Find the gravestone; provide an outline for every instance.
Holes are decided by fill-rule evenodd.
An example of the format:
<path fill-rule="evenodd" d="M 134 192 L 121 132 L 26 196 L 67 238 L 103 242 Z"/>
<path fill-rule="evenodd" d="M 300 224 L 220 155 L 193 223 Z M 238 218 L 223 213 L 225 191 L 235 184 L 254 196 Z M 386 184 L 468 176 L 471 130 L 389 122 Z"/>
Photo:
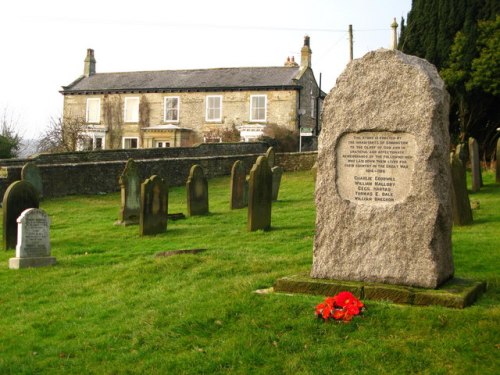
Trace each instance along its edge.
<path fill-rule="evenodd" d="M 272 170 L 272 199 L 273 201 L 277 201 L 283 172 L 283 168 L 279 166 L 274 166 L 276 167 L 272 167 L 271 172 Z"/>
<path fill-rule="evenodd" d="M 208 182 L 204 174 L 203 169 L 200 165 L 193 165 L 190 170 L 188 179 L 186 183 L 187 199 L 187 206 L 188 216 L 204 215 L 209 213 L 208 196 Z"/>
<path fill-rule="evenodd" d="M 479 192 L 481 185 L 481 173 L 480 164 L 479 151 L 477 142 L 474 138 L 470 137 L 468 142 L 469 150 L 469 157 L 471 165 L 471 192 Z"/>
<path fill-rule="evenodd" d="M 269 167 L 272 168 L 275 166 L 275 162 L 276 158 L 275 151 L 273 147 L 269 147 L 266 152 L 265 155 L 268 161 Z"/>
<path fill-rule="evenodd" d="M 21 171 L 21 179 L 30 183 L 34 187 L 36 192 L 38 193 L 38 197 L 41 198 L 43 197 L 43 185 L 41 176 L 40 171 L 37 165 L 32 162 L 27 162 L 23 167 Z"/>
<path fill-rule="evenodd" d="M 18 237 L 16 249 L 16 257 L 9 259 L 9 269 L 17 269 L 31 267 L 39 267 L 52 265 L 56 263 L 56 258 L 51 256 L 50 235 L 50 220 L 47 214 L 43 210 L 36 208 L 30 208 L 22 212 L 17 220 L 18 226 Z"/>
<path fill-rule="evenodd" d="M 265 230 L 269 230 L 271 226 L 272 191 L 272 172 L 267 159 L 265 156 L 259 156 L 256 162 L 253 166 L 250 172 L 249 181 L 248 208 L 248 221 L 247 225 L 248 231 Z"/>
<path fill-rule="evenodd" d="M 368 53 L 361 59 L 352 61 L 338 79 L 335 87 L 327 97 L 323 112 L 323 125 L 318 153 L 318 173 L 316 185 L 316 201 L 317 213 L 312 272 L 313 278 L 375 282 L 430 288 L 435 288 L 453 276 L 454 270 L 451 245 L 451 216 L 448 117 L 449 97 L 435 67 L 423 59 L 406 55 L 396 50 L 381 50 Z"/>
<path fill-rule="evenodd" d="M 496 150 L 496 182 L 499 183 L 500 183 L 500 160 L 499 162 L 500 154 L 500 138 L 497 139 Z"/>
<path fill-rule="evenodd" d="M 242 208 L 247 206 L 248 202 L 248 184 L 246 179 L 246 175 L 245 168 L 243 164 L 239 159 L 233 165 L 231 172 L 230 193 L 231 191 L 230 204 L 230 209 L 237 209 Z"/>
<path fill-rule="evenodd" d="M 165 181 L 157 175 L 154 175 L 141 184 L 141 205 L 139 225 L 141 236 L 158 234 L 166 232 L 167 226 L 168 200 L 168 187 Z"/>
<path fill-rule="evenodd" d="M 316 182 L 317 178 L 317 171 L 318 167 L 317 165 L 317 161 L 316 161 L 311 169 L 313 176 L 313 181 Z"/>
<path fill-rule="evenodd" d="M 450 162 L 452 182 L 452 209 L 453 223 L 459 226 L 472 224 L 473 220 L 472 212 L 466 184 L 466 170 L 459 156 L 455 153 L 450 153 Z"/>
<path fill-rule="evenodd" d="M 121 192 L 121 202 L 120 219 L 114 224 L 121 225 L 133 225 L 139 223 L 140 211 L 140 177 L 138 171 L 137 165 L 133 159 L 129 159 L 122 174 L 119 179 L 119 181 Z"/>
<path fill-rule="evenodd" d="M 18 229 L 17 220 L 23 211 L 29 208 L 39 208 L 39 201 L 38 194 L 33 186 L 28 181 L 16 181 L 9 186 L 6 191 L 3 198 L 3 246 L 5 250 L 17 248 L 16 247 L 18 233 L 17 232 Z"/>

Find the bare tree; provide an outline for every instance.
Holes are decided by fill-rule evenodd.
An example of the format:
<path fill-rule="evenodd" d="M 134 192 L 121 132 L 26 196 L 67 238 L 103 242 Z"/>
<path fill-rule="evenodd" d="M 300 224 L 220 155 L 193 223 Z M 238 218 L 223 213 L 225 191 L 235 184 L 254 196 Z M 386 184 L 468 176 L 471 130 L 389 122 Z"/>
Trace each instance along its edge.
<path fill-rule="evenodd" d="M 21 150 L 23 139 L 22 135 L 18 132 L 18 125 L 19 121 L 18 117 L 15 117 L 12 111 L 9 111 L 7 107 L 3 109 L 0 120 L 0 158 L 12 158 L 17 157 L 20 150 Z"/>
<path fill-rule="evenodd" d="M 68 117 L 51 118 L 49 125 L 41 136 L 38 141 L 37 148 L 38 152 L 65 152 L 76 151 L 79 145 L 83 144 L 87 137 L 85 134 L 87 127 L 84 119 L 80 117 Z"/>
<path fill-rule="evenodd" d="M 139 128 L 140 140 L 141 144 L 143 144 L 144 138 L 144 128 L 145 128 L 150 126 L 150 104 L 146 96 L 142 95 L 140 99 L 139 108 Z"/>
<path fill-rule="evenodd" d="M 120 94 L 116 96 L 105 96 L 103 104 L 103 115 L 104 123 L 107 124 L 108 130 L 109 142 L 110 148 L 115 149 L 120 148 L 121 139 L 122 131 L 121 125 L 123 122 L 123 107 L 121 98 Z"/>

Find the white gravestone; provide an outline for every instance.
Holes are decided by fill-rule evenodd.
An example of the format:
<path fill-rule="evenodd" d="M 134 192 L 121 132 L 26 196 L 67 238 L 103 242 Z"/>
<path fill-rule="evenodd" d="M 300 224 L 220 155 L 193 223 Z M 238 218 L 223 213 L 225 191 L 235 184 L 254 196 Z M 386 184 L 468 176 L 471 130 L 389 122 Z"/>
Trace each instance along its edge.
<path fill-rule="evenodd" d="M 51 256 L 50 237 L 50 220 L 47 214 L 43 210 L 35 208 L 31 208 L 22 212 L 17 220 L 18 226 L 18 236 L 16 250 L 16 257 L 9 260 L 9 268 L 14 269 L 33 267 L 38 267 L 52 265 L 56 263 L 56 258 Z"/>

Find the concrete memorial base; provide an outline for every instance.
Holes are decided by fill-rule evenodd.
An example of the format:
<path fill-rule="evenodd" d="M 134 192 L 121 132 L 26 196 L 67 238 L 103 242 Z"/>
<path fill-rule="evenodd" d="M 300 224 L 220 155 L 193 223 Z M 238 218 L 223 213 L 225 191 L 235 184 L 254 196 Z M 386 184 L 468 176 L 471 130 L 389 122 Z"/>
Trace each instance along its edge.
<path fill-rule="evenodd" d="M 344 281 L 328 279 L 322 279 L 312 278 L 305 274 L 281 278 L 277 280 L 273 288 L 274 292 L 312 294 L 317 295 L 332 296 L 342 291 L 349 291 L 362 299 L 388 301 L 400 304 L 418 305 L 423 306 L 436 305 L 453 308 L 464 308 L 473 304 L 486 289 L 486 284 L 485 282 L 454 278 L 446 282 L 437 289 L 430 289 L 378 283 L 372 283 L 356 281 Z"/>
<path fill-rule="evenodd" d="M 9 259 L 9 268 L 12 269 L 30 268 L 35 267 L 40 267 L 51 266 L 56 264 L 56 257 L 42 257 L 24 258 L 20 258 L 16 257 Z"/>

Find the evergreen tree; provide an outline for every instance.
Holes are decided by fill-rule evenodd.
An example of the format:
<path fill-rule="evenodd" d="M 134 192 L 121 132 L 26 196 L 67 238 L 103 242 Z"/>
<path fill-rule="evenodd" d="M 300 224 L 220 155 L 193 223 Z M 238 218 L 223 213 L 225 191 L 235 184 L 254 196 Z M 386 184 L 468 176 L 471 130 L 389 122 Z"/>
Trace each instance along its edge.
<path fill-rule="evenodd" d="M 498 20 L 500 2 L 496 0 L 413 0 L 405 28 L 401 30 L 399 49 L 406 53 L 423 57 L 435 65 L 443 78 L 452 97 L 450 115 L 450 131 L 457 136 L 457 141 L 464 141 L 471 135 L 478 139 L 483 151 L 489 154 L 493 149 L 492 145 L 500 119 L 499 100 L 499 48 Z"/>

